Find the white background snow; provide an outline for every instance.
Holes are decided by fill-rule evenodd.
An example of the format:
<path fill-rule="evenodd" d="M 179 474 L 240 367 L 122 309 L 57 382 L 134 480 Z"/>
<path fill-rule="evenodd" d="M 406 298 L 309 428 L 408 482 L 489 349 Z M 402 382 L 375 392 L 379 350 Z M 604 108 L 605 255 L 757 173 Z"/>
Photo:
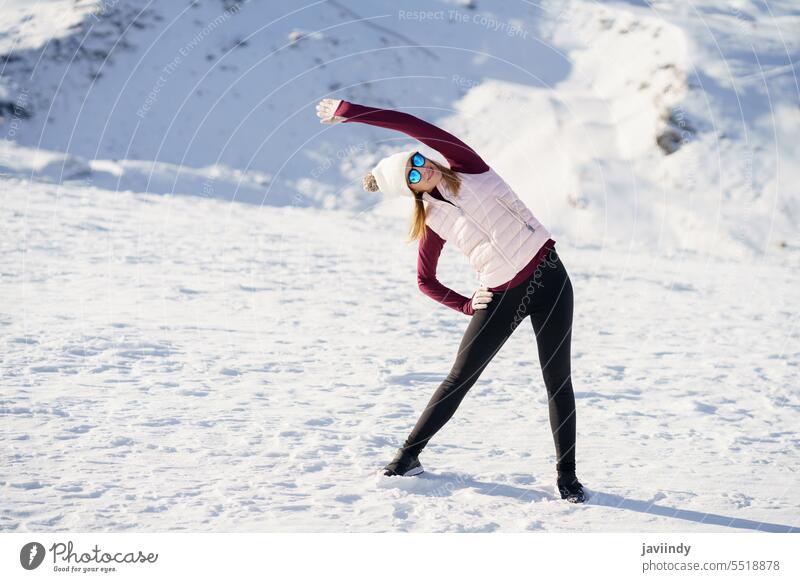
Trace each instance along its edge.
<path fill-rule="evenodd" d="M 0 172 L 2 227 L 0 238 L 0 381 L 0 531 L 787 531 L 799 528 L 800 407 L 798 321 L 800 249 L 800 90 L 795 63 L 800 52 L 800 12 L 793 2 L 508 2 L 351 0 L 310 2 L 0 0 Z M 405 479 L 378 476 L 454 360 L 468 317 L 433 302 L 416 289 L 416 244 L 405 244 L 410 205 L 360 190 L 361 175 L 385 155 L 415 143 L 401 134 L 357 124 L 320 125 L 313 108 L 324 97 L 404 110 L 439 124 L 465 140 L 510 183 L 552 233 L 574 284 L 575 302 L 572 352 L 578 423 L 578 474 L 592 498 L 582 507 L 564 503 L 555 491 L 554 452 L 533 329 L 522 324 L 421 456 L 426 474 Z M 476 279 L 463 255 L 446 245 L 440 264 L 440 280 L 467 296 Z"/>

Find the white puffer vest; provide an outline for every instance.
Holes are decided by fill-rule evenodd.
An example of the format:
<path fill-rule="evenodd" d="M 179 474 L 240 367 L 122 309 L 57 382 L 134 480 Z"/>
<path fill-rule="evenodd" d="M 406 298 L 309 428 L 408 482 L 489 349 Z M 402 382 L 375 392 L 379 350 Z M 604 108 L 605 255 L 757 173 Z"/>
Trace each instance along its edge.
<path fill-rule="evenodd" d="M 426 203 L 426 224 L 443 239 L 455 244 L 467 256 L 481 286 L 494 287 L 509 281 L 527 265 L 551 235 L 504 180 L 492 168 L 480 174 L 457 173 L 462 182 L 458 194 L 454 195 L 443 179 L 436 187 L 444 198 L 456 205 L 443 202 L 425 192 L 422 197 Z"/>

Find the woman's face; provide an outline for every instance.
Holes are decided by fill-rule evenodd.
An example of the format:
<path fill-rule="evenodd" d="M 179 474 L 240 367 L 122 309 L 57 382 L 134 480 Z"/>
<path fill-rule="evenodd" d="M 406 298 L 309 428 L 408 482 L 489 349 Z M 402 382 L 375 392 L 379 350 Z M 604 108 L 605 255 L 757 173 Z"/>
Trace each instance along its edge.
<path fill-rule="evenodd" d="M 410 156 L 406 164 L 405 174 L 407 184 L 412 191 L 419 192 L 429 192 L 441 181 L 442 177 L 441 173 L 428 158 L 425 158 L 425 164 L 421 167 L 415 167 L 420 171 L 422 178 L 418 183 L 410 183 L 408 180 L 408 174 L 413 167 L 411 160 L 412 156 Z"/>

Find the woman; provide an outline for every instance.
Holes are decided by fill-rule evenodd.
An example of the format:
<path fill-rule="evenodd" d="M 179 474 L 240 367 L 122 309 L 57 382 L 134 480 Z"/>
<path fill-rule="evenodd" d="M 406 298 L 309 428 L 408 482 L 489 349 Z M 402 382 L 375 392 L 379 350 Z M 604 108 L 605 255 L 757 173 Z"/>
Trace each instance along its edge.
<path fill-rule="evenodd" d="M 450 373 L 439 386 L 396 456 L 384 469 L 384 475 L 412 476 L 424 472 L 418 456 L 431 438 L 450 419 L 466 394 L 523 318 L 530 317 L 536 336 L 539 358 L 548 395 L 549 418 L 556 451 L 557 486 L 562 499 L 577 503 L 585 501 L 583 488 L 575 473 L 576 414 L 571 375 L 571 330 L 573 315 L 573 291 L 570 278 L 554 247 L 552 236 L 506 183 L 465 143 L 443 130 L 410 114 L 360 105 L 342 100 L 322 99 L 316 107 L 321 123 L 359 122 L 401 131 L 440 152 L 448 162 L 448 167 L 409 149 L 383 158 L 363 179 L 364 190 L 407 196 L 415 201 L 409 240 L 419 240 L 418 284 L 421 291 L 444 305 L 471 316 Z M 438 259 L 445 241 L 453 241 L 468 258 L 481 285 L 470 299 L 441 284 L 436 277 Z"/>

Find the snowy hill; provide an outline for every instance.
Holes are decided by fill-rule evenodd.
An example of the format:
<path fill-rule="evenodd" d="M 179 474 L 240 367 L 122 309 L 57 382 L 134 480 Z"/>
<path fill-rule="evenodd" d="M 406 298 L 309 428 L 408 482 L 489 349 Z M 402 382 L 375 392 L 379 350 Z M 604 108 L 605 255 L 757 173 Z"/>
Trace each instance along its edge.
<path fill-rule="evenodd" d="M 653 531 L 784 531 L 799 527 L 796 497 L 800 417 L 796 297 L 798 274 L 761 262 L 742 264 L 687 258 L 678 262 L 628 250 L 562 250 L 575 287 L 576 307 L 572 351 L 578 422 L 578 473 L 593 497 L 585 507 L 566 507 L 555 490 L 546 397 L 530 325 L 521 325 L 473 388 L 456 415 L 422 454 L 427 473 L 410 480 L 375 477 L 448 369 L 468 319 L 415 292 L 414 247 L 397 245 L 392 217 L 353 218 L 349 212 L 247 206 L 218 200 L 134 194 L 8 180 L 4 209 L 2 334 L 5 340 L 0 411 L 7 462 L 0 473 L 0 531 Z M 441 279 L 466 292 L 471 276 L 451 248 L 442 260 Z"/>
<path fill-rule="evenodd" d="M 794 67 L 800 53 L 800 13 L 792 2 L 548 1 L 540 4 L 459 0 L 403 3 L 379 1 L 262 2 L 241 0 L 169 1 L 6 0 L 0 16 L 0 177 L 3 195 L 0 247 L 0 327 L 4 341 L 0 411 L 7 462 L 0 473 L 0 531 L 130 530 L 261 531 L 786 531 L 799 526 L 793 492 L 800 462 L 797 312 L 800 211 L 800 84 Z M 385 155 L 413 144 L 402 135 L 357 124 L 320 125 L 313 108 L 324 96 L 407 111 L 439 124 L 467 141 L 508 181 L 553 234 L 575 286 L 573 372 L 579 419 L 579 473 L 593 496 L 585 507 L 565 507 L 554 488 L 552 443 L 532 330 L 519 328 L 425 455 L 426 475 L 411 482 L 375 478 L 451 363 L 468 319 L 425 298 L 416 288 L 416 245 L 404 245 L 409 203 L 361 191 L 361 175 Z M 474 278 L 464 258 L 447 245 L 439 267 L 441 281 L 467 295 Z"/>
<path fill-rule="evenodd" d="M 800 127 L 800 93 L 792 65 L 800 52 L 800 17 L 789 2 L 739 3 L 737 9 L 718 2 L 547 3 L 541 9 L 514 3 L 413 2 L 399 11 L 392 2 L 322 2 L 303 8 L 289 2 L 258 3 L 241 1 L 80 3 L 53 1 L 33 5 L 18 0 L 4 13 L 4 103 L 22 105 L 27 116 L 14 131 L 13 144 L 70 155 L 63 179 L 75 163 L 91 166 L 94 184 L 137 191 L 172 192 L 275 205 L 370 209 L 375 199 L 360 190 L 360 174 L 405 140 L 381 129 L 314 125 L 313 106 L 324 95 L 377 106 L 398 107 L 441 124 L 469 141 L 512 184 L 566 244 L 645 248 L 669 257 L 680 251 L 731 257 L 778 256 L 797 250 L 800 221 L 796 134 Z M 403 218 L 409 209 L 390 203 L 389 212 Z M 213 187 L 200 188 L 199 171 Z M 55 21 L 56 11 L 70 16 Z"/>

